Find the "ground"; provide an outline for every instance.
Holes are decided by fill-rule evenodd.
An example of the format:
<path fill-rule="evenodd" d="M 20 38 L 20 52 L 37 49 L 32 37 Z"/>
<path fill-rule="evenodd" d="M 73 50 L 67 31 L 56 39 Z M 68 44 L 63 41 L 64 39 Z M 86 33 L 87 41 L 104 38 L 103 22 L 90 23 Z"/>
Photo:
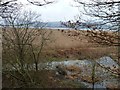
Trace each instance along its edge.
<path fill-rule="evenodd" d="M 47 49 L 43 51 L 46 52 L 48 56 L 50 55 L 52 59 L 57 58 L 62 58 L 73 59 L 71 60 L 76 59 L 80 59 L 78 60 L 85 59 L 97 59 L 103 56 L 109 56 L 115 59 L 119 58 L 117 57 L 118 51 L 117 46 L 109 46 L 101 45 L 95 42 L 91 42 L 91 37 L 90 39 L 87 35 L 86 37 L 87 31 L 84 31 L 80 30 L 82 31 L 78 30 L 80 31 L 72 30 L 52 30 L 51 38 L 52 42 L 50 43 L 49 44 L 46 48 Z M 35 43 L 37 42 L 38 43 L 39 38 L 38 38 Z"/>
<path fill-rule="evenodd" d="M 90 33 L 87 33 L 87 31 L 79 30 L 80 31 L 72 30 L 62 30 L 56 29 L 58 30 L 54 30 L 50 29 L 52 30 L 44 30 L 48 33 L 52 31 L 52 32 L 49 38 L 50 39 L 46 45 L 45 45 L 40 58 L 41 61 L 40 62 L 60 61 L 65 60 L 81 60 L 86 59 L 95 60 L 100 58 L 101 57 L 105 56 L 109 56 L 115 60 L 117 60 L 118 51 L 117 46 L 107 46 L 101 45 L 95 42 L 91 42 L 91 38 L 85 35 Z M 50 71 L 40 71 L 37 73 L 29 72 L 31 76 L 35 78 L 40 85 L 37 86 L 42 87 L 48 87 L 52 88 L 54 87 L 58 88 L 65 87 L 74 88 L 79 87 L 85 87 L 85 86 L 79 83 L 75 83 L 72 81 L 56 78 L 55 73 L 56 72 Z M 3 73 L 3 87 L 17 87 L 16 80 L 8 74 L 4 73 L 6 74 Z M 39 45 L 41 41 L 40 38 L 41 37 L 37 37 L 35 41 L 34 40 L 34 45 Z M 15 72 L 13 70 L 12 74 L 13 72 L 16 77 L 16 75 L 20 76 Z M 85 80 L 86 80 L 86 77 L 82 78 Z M 19 86 L 21 83 L 22 82 L 19 82 Z M 23 86 L 21 85 L 21 87 L 25 87 Z M 92 81 L 90 80 L 89 80 L 90 82 Z"/>

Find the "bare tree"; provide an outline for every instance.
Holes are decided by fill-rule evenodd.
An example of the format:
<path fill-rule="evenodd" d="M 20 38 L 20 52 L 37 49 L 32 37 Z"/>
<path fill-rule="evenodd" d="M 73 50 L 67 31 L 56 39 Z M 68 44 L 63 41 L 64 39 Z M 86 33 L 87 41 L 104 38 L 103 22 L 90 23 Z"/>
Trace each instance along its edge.
<path fill-rule="evenodd" d="M 97 43 L 101 45 L 112 46 L 117 46 L 118 50 L 118 60 L 115 61 L 119 63 L 120 63 L 119 59 L 120 53 L 120 33 L 119 35 L 120 31 L 120 1 L 118 0 L 73 0 L 77 3 L 77 7 L 82 8 L 82 6 L 84 11 L 81 10 L 80 12 L 82 15 L 89 16 L 91 20 L 86 20 L 82 18 L 79 16 L 78 20 L 74 21 L 62 22 L 62 26 L 63 25 L 67 27 L 76 29 L 75 28 L 75 25 L 78 25 L 78 28 L 83 27 L 89 29 L 86 31 L 88 32 L 84 34 L 89 37 L 90 37 L 90 40 Z M 93 89 L 94 90 L 95 78 L 95 61 L 93 61 L 92 73 Z M 114 74 L 114 72 L 117 76 L 119 75 L 119 71 L 117 71 L 117 73 L 107 68 L 103 67 L 105 69 Z"/>
<path fill-rule="evenodd" d="M 119 62 L 120 50 L 119 46 L 120 48 L 120 1 L 118 0 L 88 0 L 90 1 L 73 0 L 79 4 L 78 7 L 82 5 L 84 10 L 83 15 L 86 15 L 91 17 L 95 20 L 93 21 L 98 21 L 97 23 L 99 24 L 93 26 L 85 25 L 83 26 L 88 27 L 90 28 L 90 30 L 88 30 L 87 36 L 89 36 L 90 37 L 92 41 L 97 42 L 99 44 L 110 46 L 117 46 L 118 48 L 118 64 Z M 98 31 L 95 31 L 96 30 Z"/>
<path fill-rule="evenodd" d="M 5 18 L 6 18 L 8 14 L 14 12 L 12 11 L 17 10 L 17 8 L 21 7 L 22 5 L 23 4 L 16 2 L 19 0 L 9 0 L 5 1 L 7 0 L 3 1 L 1 0 L 0 3 L 0 17 Z M 55 1 L 44 0 L 38 1 L 31 0 L 27 0 L 28 2 L 34 5 L 38 6 L 42 6 L 50 4 L 51 4 Z"/>
<path fill-rule="evenodd" d="M 6 1 L 0 0 L 0 6 L 5 6 L 9 3 L 16 1 L 18 0 L 14 0 Z"/>
<path fill-rule="evenodd" d="M 46 44 L 46 40 L 47 42 L 51 33 L 51 32 L 48 33 L 43 29 L 44 25 L 41 21 L 40 23 L 40 15 L 35 14 L 37 13 L 30 12 L 20 13 L 20 9 L 22 6 L 22 4 L 18 3 L 17 4 L 17 0 L 9 0 L 5 1 L 0 1 L 0 16 L 2 23 L 0 22 L 1 23 L 0 26 L 2 26 L 2 36 L 3 34 L 2 40 L 3 54 L 2 52 L 3 70 L 2 74 L 8 74 L 12 77 L 18 81 L 19 81 L 25 86 L 32 87 L 30 86 L 34 87 L 36 82 L 29 72 L 29 71 L 34 70 L 37 72 L 39 68 L 38 69 L 38 65 L 41 59 L 41 56 L 40 58 L 43 49 Z M 42 6 L 53 3 L 53 1 L 49 2 L 51 1 L 43 0 L 42 2 L 40 1 L 36 3 L 34 0 L 34 2 L 29 0 L 26 0 L 33 5 Z M 38 45 L 35 45 L 35 42 L 36 38 L 40 38 L 38 39 L 40 40 Z M 21 77 L 16 76 L 13 72 L 15 68 L 15 72 L 17 72 L 20 76 Z M 22 85 L 21 87 L 23 87 Z"/>
<path fill-rule="evenodd" d="M 18 9 L 18 7 L 19 9 L 21 5 L 16 2 L 18 0 L 12 0 L 8 1 L 0 1 L 0 17 L 5 18 L 7 18 L 7 14 L 8 16 L 10 12 L 11 14 L 13 11 Z"/>
<path fill-rule="evenodd" d="M 118 28 L 119 19 L 118 19 L 120 15 L 119 8 L 120 1 L 116 0 L 118 1 L 114 0 L 101 0 L 103 1 L 95 0 L 89 0 L 89 2 L 79 1 L 81 0 L 74 0 L 77 2 L 82 5 L 83 5 L 85 11 L 84 14 L 87 15 L 88 15 L 92 17 L 96 17 L 104 22 L 98 24 L 111 24 L 112 27 L 108 28 L 109 29 L 114 30 L 115 28 L 115 31 L 117 26 Z M 114 28 L 113 26 L 114 24 Z"/>
<path fill-rule="evenodd" d="M 98 21 L 99 19 L 98 25 L 94 26 L 96 27 L 94 28 L 91 26 L 89 26 L 90 29 L 95 30 L 99 30 L 99 34 L 98 32 L 88 32 L 92 34 L 89 34 L 89 35 L 97 38 L 96 39 L 95 41 L 98 41 L 98 43 L 111 45 L 115 45 L 119 46 L 120 43 L 115 41 L 118 41 L 120 38 L 119 34 L 120 20 L 120 10 L 119 12 L 120 5 L 120 1 L 118 0 L 101 0 L 103 1 L 95 0 L 89 0 L 88 2 L 83 0 L 84 1 L 78 0 L 73 0 L 83 6 L 85 12 L 82 13 L 85 15 L 87 15 L 94 18 L 94 21 Z M 113 32 L 115 33 L 115 36 L 109 35 L 108 32 L 103 32 L 101 31 L 105 29 L 104 28 L 109 30 L 113 30 L 111 31 L 115 30 L 117 32 Z M 88 27 L 88 25 L 85 26 Z"/>
<path fill-rule="evenodd" d="M 97 21 L 98 24 L 93 26 L 84 25 L 84 26 L 89 27 L 91 31 L 87 30 L 87 36 L 89 36 L 90 37 L 92 41 L 97 42 L 99 44 L 100 44 L 108 46 L 117 46 L 118 50 L 118 61 L 117 59 L 118 64 L 120 63 L 119 59 L 120 54 L 119 50 L 120 52 L 120 1 L 118 0 L 91 0 L 87 1 L 75 0 L 73 1 L 77 2 L 81 7 L 82 5 L 84 10 L 83 15 L 86 15 L 91 17 L 95 20 L 93 21 Z M 109 71 L 113 73 L 114 73 L 114 71 L 107 69 L 104 67 L 102 67 Z M 118 74 L 119 76 L 119 74 L 118 70 L 116 74 Z M 95 31 L 96 30 L 98 31 Z"/>
<path fill-rule="evenodd" d="M 34 5 L 41 6 L 53 3 L 54 1 L 45 0 L 37 1 L 31 0 L 27 0 L 28 2 Z M 0 2 L 0 6 L 7 6 L 9 3 L 17 1 L 18 0 L 13 0 L 5 1 L 1 0 Z"/>
<path fill-rule="evenodd" d="M 28 0 L 27 0 L 28 2 L 34 5 L 41 6 L 47 5 L 53 3 L 55 1 L 44 0 L 40 1 Z"/>
<path fill-rule="evenodd" d="M 21 78 L 19 79 L 11 73 L 9 74 L 11 75 L 15 78 L 21 81 L 21 80 L 28 83 L 28 82 L 32 84 L 34 83 L 33 81 L 34 77 L 33 79 L 28 72 L 32 70 L 38 71 L 39 70 L 38 65 L 41 59 L 40 58 L 42 51 L 44 47 L 49 39 L 51 32 L 47 33 L 48 32 L 43 29 L 42 30 L 43 25 L 41 21 L 40 23 L 40 15 L 38 15 L 35 13 L 31 12 L 27 12 L 23 13 L 16 12 L 9 15 L 9 17 L 5 18 L 4 19 L 4 26 L 2 27 L 3 35 L 3 41 L 2 39 L 3 47 L 3 59 L 2 57 L 3 63 L 3 72 L 7 70 L 10 71 L 15 69 L 21 76 Z M 39 38 L 39 40 L 37 43 L 39 42 L 39 44 L 35 44 L 36 42 L 35 43 L 36 38 Z"/>
<path fill-rule="evenodd" d="M 119 12 L 120 5 L 120 1 L 116 0 L 101 0 L 103 1 L 95 0 L 88 0 L 90 1 L 81 0 L 83 1 L 79 0 L 73 0 L 79 4 L 77 7 L 83 7 L 84 11 L 79 11 L 84 14 L 82 15 L 88 16 L 93 20 L 88 20 L 82 19 L 79 15 L 78 20 L 77 20 L 73 22 L 74 21 L 62 22 L 61 24 L 67 27 L 71 28 L 78 29 L 82 27 L 84 28 L 88 28 L 88 33 L 86 35 L 90 37 L 92 41 L 96 42 L 103 45 L 116 46 L 120 46 L 120 37 L 119 33 L 120 27 L 120 10 Z M 98 31 L 95 31 L 96 30 Z M 108 31 L 110 32 L 107 32 Z"/>

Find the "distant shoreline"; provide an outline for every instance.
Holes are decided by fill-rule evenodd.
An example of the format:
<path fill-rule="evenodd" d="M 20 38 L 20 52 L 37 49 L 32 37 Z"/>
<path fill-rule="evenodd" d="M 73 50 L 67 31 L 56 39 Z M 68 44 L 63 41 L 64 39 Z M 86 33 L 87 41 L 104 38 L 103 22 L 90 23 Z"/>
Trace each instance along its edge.
<path fill-rule="evenodd" d="M 68 28 L 62 27 L 64 28 L 60 27 L 45 27 L 42 29 L 48 29 L 61 30 L 76 30 L 73 28 Z M 89 30 L 86 28 L 82 28 L 80 29 L 76 29 L 79 30 Z"/>
<path fill-rule="evenodd" d="M 50 29 L 55 30 L 76 30 L 73 28 L 61 27 L 44 27 L 41 29 L 52 30 Z M 79 31 L 83 30 L 84 31 L 91 30 L 93 29 L 85 28 L 80 28 L 80 29 L 76 29 L 78 30 L 81 30 Z M 115 32 L 117 30 L 112 30 L 102 29 L 102 31 L 111 31 Z M 35 27 L 28 27 L 31 28 L 37 28 Z M 2 29 L 2 26 L 0 26 L 0 29 Z M 94 31 L 99 31 L 99 29 L 98 29 Z M 38 29 L 39 29 L 39 28 L 38 27 Z"/>
<path fill-rule="evenodd" d="M 73 28 L 57 28 L 57 27 L 55 28 L 54 27 L 52 28 L 52 27 L 44 27 L 43 29 L 46 29 L 49 30 L 49 29 L 52 29 L 52 30 L 76 30 L 76 29 Z M 77 30 L 80 30 L 80 31 L 83 30 L 83 31 L 86 31 L 91 29 L 87 29 L 87 28 L 81 28 L 81 29 L 77 29 Z M 104 30 L 102 29 L 102 31 L 115 31 L 115 30 L 107 30 L 107 29 L 104 29 Z M 94 31 L 99 31 L 98 29 Z M 92 30 L 92 29 L 91 30 Z"/>
<path fill-rule="evenodd" d="M 54 28 L 50 27 L 45 27 L 42 29 L 57 29 L 64 30 L 62 29 L 67 30 L 74 30 L 71 28 L 59 28 L 55 27 L 57 28 L 52 27 Z"/>

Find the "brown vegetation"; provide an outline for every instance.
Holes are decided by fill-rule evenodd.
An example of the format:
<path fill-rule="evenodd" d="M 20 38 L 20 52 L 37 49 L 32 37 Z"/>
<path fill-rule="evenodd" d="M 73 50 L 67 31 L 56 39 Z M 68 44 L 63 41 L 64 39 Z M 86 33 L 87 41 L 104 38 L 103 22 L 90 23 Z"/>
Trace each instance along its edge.
<path fill-rule="evenodd" d="M 92 41 L 93 39 L 86 35 L 90 33 L 86 31 L 67 30 L 52 30 L 52 36 L 51 34 L 52 43 L 51 43 L 47 46 L 45 51 L 44 52 L 48 54 L 46 55 L 51 55 L 51 56 L 56 58 L 57 57 L 72 59 L 97 59 L 103 56 L 110 56 L 115 59 L 117 59 L 118 58 L 117 53 L 118 55 L 118 51 L 117 46 L 101 45 L 97 43 Z M 77 34 L 74 33 L 76 32 Z M 38 42 L 37 40 L 36 42 Z"/>
<path fill-rule="evenodd" d="M 85 76 L 85 75 L 80 78 L 84 81 L 85 81 L 89 83 L 93 83 L 92 77 L 90 76 Z M 95 76 L 94 82 L 100 81 L 100 78 L 96 77 Z"/>
<path fill-rule="evenodd" d="M 45 30 L 46 34 L 52 32 L 49 38 L 51 39 L 45 43 L 50 43 L 45 45 L 43 50 L 41 54 L 40 61 L 41 62 L 45 60 L 46 62 L 50 60 L 48 59 L 51 59 L 51 61 L 58 60 L 65 60 L 65 59 L 69 60 L 73 59 L 71 60 L 80 59 L 78 60 L 87 59 L 97 59 L 103 56 L 110 56 L 115 59 L 117 59 L 117 52 L 118 54 L 117 47 L 115 46 L 108 46 L 100 45 L 94 42 L 91 42 L 89 37 L 87 36 L 86 35 L 87 32 L 86 31 L 64 30 Z M 37 83 L 41 84 L 37 86 L 42 87 L 65 87 L 65 83 L 64 85 L 61 81 L 60 80 L 55 78 L 56 77 L 51 75 L 50 76 L 48 71 L 49 74 L 45 73 L 43 73 L 36 72 L 36 76 L 35 73 L 33 76 L 30 72 L 28 73 L 32 76 L 30 77 L 36 77 L 32 79 L 38 79 L 35 81 L 39 81 Z M 20 83 L 15 83 L 19 80 L 15 81 L 17 80 L 11 76 L 5 74 L 5 76 L 3 73 L 3 84 L 5 88 L 7 84 L 9 88 L 10 87 L 15 86 L 17 87 L 18 86 L 14 84 L 16 84 L 21 85 L 21 81 Z M 66 79 L 69 79 L 74 80 L 78 78 L 80 74 L 80 69 L 77 67 L 72 66 L 65 68 L 72 71 L 76 73 L 74 73 L 70 75 L 65 76 Z M 36 46 L 40 44 L 41 40 L 39 35 L 38 38 L 37 36 L 32 44 Z M 92 82 L 92 81 L 91 77 L 83 77 L 82 79 L 88 82 Z M 99 80 L 96 77 L 95 82 Z M 67 87 L 69 87 L 69 84 L 65 82 L 68 86 L 66 86 Z M 47 86 L 44 86 L 45 83 L 47 83 Z M 8 80 L 10 81 L 9 84 L 8 84 Z M 48 77 L 46 75 L 49 75 Z M 44 77 L 45 79 L 45 80 L 43 79 Z M 20 86 L 23 87 L 25 86 Z M 45 74 L 43 75 L 41 74 Z M 56 83 L 57 81 L 57 85 Z M 27 84 L 29 84 L 28 82 Z M 33 83 L 32 85 L 34 85 Z M 78 33 L 80 34 L 77 34 Z M 55 75 L 55 72 L 54 74 Z M 19 75 L 18 76 L 19 78 Z M 40 78 L 42 79 L 39 79 Z"/>

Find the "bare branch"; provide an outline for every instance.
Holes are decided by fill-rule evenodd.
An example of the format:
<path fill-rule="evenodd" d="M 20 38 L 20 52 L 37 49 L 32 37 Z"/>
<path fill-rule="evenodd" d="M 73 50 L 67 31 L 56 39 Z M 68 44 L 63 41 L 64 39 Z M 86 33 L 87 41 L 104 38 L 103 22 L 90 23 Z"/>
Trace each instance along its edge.
<path fill-rule="evenodd" d="M 55 1 L 48 1 L 44 0 L 44 3 L 38 2 L 40 1 L 35 1 L 27 0 L 28 2 L 34 5 L 38 6 L 42 6 L 53 3 Z"/>

